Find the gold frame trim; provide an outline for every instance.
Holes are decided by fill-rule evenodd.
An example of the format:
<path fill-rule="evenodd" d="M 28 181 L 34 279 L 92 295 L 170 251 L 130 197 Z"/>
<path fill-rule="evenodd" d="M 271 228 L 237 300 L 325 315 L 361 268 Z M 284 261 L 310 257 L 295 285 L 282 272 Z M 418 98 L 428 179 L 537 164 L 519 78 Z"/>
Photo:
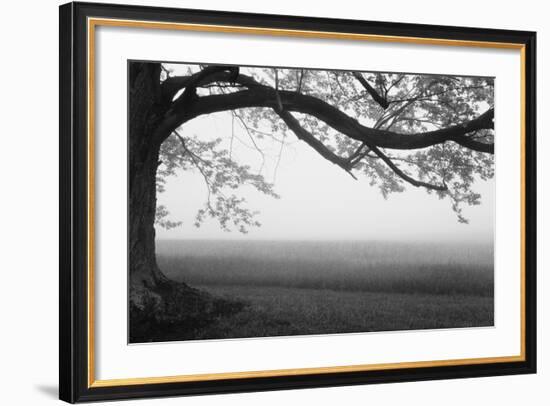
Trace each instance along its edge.
<path fill-rule="evenodd" d="M 514 43 L 458 40 L 439 38 L 430 38 L 315 31 L 220 25 L 176 23 L 100 18 L 88 18 L 87 24 L 88 64 L 88 129 L 88 261 L 87 279 L 88 289 L 88 388 L 94 388 L 149 384 L 208 381 L 232 379 L 257 378 L 319 374 L 388 370 L 403 368 L 414 368 L 521 362 L 526 360 L 525 284 L 525 185 L 526 101 L 526 48 L 524 44 Z M 202 32 L 211 32 L 254 35 L 365 41 L 391 43 L 402 43 L 426 45 L 488 48 L 520 50 L 520 80 L 521 84 L 520 121 L 521 208 L 520 231 L 521 246 L 520 251 L 520 354 L 513 356 L 489 357 L 443 360 L 368 364 L 323 367 L 197 374 L 154 377 L 95 380 L 95 336 L 94 332 L 95 320 L 94 310 L 95 288 L 94 214 L 95 168 L 95 30 L 97 26 L 125 27 Z"/>

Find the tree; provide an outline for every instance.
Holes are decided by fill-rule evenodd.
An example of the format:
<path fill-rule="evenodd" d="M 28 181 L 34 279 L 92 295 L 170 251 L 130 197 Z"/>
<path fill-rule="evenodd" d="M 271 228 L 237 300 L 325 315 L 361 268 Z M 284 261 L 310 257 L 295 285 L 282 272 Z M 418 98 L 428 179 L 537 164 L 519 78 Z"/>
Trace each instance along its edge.
<path fill-rule="evenodd" d="M 130 66 L 129 90 L 130 276 L 130 306 L 138 313 L 147 308 L 156 309 L 157 317 L 181 317 L 181 312 L 190 312 L 189 302 L 198 311 L 217 309 L 208 295 L 168 279 L 158 267 L 155 256 L 155 223 L 168 228 L 179 225 L 169 219 L 166 207 L 156 205 L 156 194 L 162 191 L 164 178 L 179 169 L 200 171 L 208 188 L 208 199 L 196 218 L 197 227 L 207 217 L 215 218 L 223 229 L 236 228 L 240 233 L 259 225 L 254 213 L 236 193 L 240 185 L 249 184 L 262 193 L 277 197 L 273 185 L 246 165 L 235 161 L 230 150 L 222 147 L 221 140 L 205 141 L 180 132 L 181 125 L 200 116 L 229 110 L 246 131 L 253 145 L 262 153 L 255 140 L 270 137 L 279 141 L 282 147 L 288 134 L 307 144 L 323 158 L 355 178 L 363 174 L 386 195 L 403 191 L 406 185 L 420 188 L 450 201 L 459 222 L 468 222 L 462 211 L 463 205 L 478 205 L 481 197 L 471 189 L 476 178 L 488 179 L 493 177 L 494 129 L 493 80 L 489 78 L 311 70 L 188 65 L 186 74 L 174 74 L 161 63 L 133 62 Z"/>

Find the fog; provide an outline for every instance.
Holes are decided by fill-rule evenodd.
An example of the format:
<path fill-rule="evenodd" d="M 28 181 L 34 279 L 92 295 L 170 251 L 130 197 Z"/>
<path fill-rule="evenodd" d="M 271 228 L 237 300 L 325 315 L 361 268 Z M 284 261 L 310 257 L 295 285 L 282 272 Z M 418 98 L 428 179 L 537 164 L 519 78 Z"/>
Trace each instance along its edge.
<path fill-rule="evenodd" d="M 181 171 L 175 176 L 167 179 L 166 190 L 158 195 L 158 203 L 166 206 L 170 213 L 170 220 L 183 222 L 181 226 L 168 230 L 157 227 L 157 239 L 247 239 L 270 240 L 365 240 L 441 241 L 446 240 L 492 242 L 494 230 L 494 181 L 477 181 L 472 189 L 482 195 L 481 204 L 477 206 L 465 206 L 464 213 L 470 224 L 459 223 L 448 199 L 441 200 L 434 194 L 429 194 L 423 189 L 407 185 L 405 192 L 390 194 L 386 201 L 377 187 L 369 185 L 369 179 L 357 173 L 358 180 L 353 179 L 349 174 L 326 160 L 304 143 L 299 141 L 291 133 L 287 138 L 287 144 L 282 149 L 280 143 L 273 141 L 265 141 L 261 148 L 266 150 L 263 166 L 261 155 L 253 148 L 245 130 L 234 122 L 230 113 L 226 112 L 198 118 L 180 127 L 180 133 L 184 136 L 193 135 L 205 140 L 221 137 L 229 143 L 234 128 L 233 157 L 240 163 L 249 165 L 275 184 L 275 191 L 282 197 L 278 199 L 263 195 L 250 187 L 244 186 L 234 193 L 247 199 L 249 208 L 260 212 L 256 218 L 262 223 L 261 227 L 251 229 L 244 235 L 236 231 L 228 232 L 222 230 L 214 219 L 207 219 L 199 229 L 193 225 L 196 212 L 204 205 L 207 195 L 207 189 L 203 179 L 197 171 Z"/>

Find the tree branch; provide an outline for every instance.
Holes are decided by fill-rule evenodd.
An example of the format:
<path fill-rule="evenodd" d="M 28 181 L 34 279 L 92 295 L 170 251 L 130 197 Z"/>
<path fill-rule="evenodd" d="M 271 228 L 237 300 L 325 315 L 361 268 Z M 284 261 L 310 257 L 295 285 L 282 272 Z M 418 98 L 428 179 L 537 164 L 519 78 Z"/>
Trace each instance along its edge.
<path fill-rule="evenodd" d="M 365 143 L 362 143 L 358 149 L 348 158 L 348 161 L 351 167 L 353 167 L 359 162 L 369 153 L 370 149 Z"/>
<path fill-rule="evenodd" d="M 387 100 L 376 91 L 368 82 L 363 76 L 360 72 L 353 72 L 353 76 L 357 79 L 369 94 L 384 110 L 388 108 L 389 104 Z"/>
<path fill-rule="evenodd" d="M 404 180 L 410 184 L 417 187 L 424 187 L 428 189 L 442 191 L 447 191 L 448 189 L 446 185 L 436 185 L 417 180 L 411 177 L 405 173 L 395 165 L 389 157 L 384 154 L 381 150 L 376 147 L 371 147 L 371 150 L 381 159 L 388 165 L 392 171 Z"/>
<path fill-rule="evenodd" d="M 476 118 L 467 122 L 441 129 L 413 134 L 405 134 L 363 126 L 356 120 L 337 108 L 313 96 L 282 90 L 277 91 L 271 87 L 260 84 L 251 77 L 241 74 L 233 81 L 247 87 L 248 89 L 225 94 L 200 97 L 196 99 L 192 106 L 184 109 L 172 109 L 172 113 L 166 117 L 157 129 L 156 134 L 161 142 L 183 123 L 201 115 L 242 108 L 259 107 L 273 108 L 276 112 L 279 108 L 279 100 L 285 111 L 307 114 L 317 118 L 336 130 L 352 139 L 365 143 L 371 146 L 400 150 L 420 149 L 450 141 L 479 152 L 494 153 L 494 144 L 488 144 L 473 140 L 466 135 L 481 129 L 494 129 L 493 118 L 495 113 L 493 108 Z M 231 80 L 231 73 L 224 71 L 209 76 L 207 80 L 226 81 Z"/>
<path fill-rule="evenodd" d="M 172 109 L 175 110 L 180 110 L 187 106 L 197 98 L 196 89 L 202 83 L 206 81 L 212 81 L 212 76 L 216 74 L 225 73 L 230 75 L 228 82 L 237 78 L 239 69 L 239 67 L 219 65 L 212 65 L 204 68 L 189 78 L 185 85 L 185 89 L 179 98 L 175 100 Z"/>
<path fill-rule="evenodd" d="M 214 210 L 211 205 L 211 200 L 212 190 L 210 180 L 199 162 L 201 162 L 207 166 L 209 164 L 189 149 L 186 145 L 184 138 L 176 131 L 174 131 L 174 135 L 178 138 L 181 144 L 183 151 L 189 155 L 195 167 L 198 169 L 204 180 L 206 185 L 208 194 L 207 195 L 207 207 L 212 213 Z"/>
<path fill-rule="evenodd" d="M 276 110 L 276 112 L 290 129 L 294 132 L 297 138 L 305 142 L 315 150 L 324 158 L 343 169 L 355 179 L 357 179 L 351 171 L 351 168 L 348 160 L 341 157 L 335 154 L 309 132 L 301 126 L 297 119 L 290 113 L 284 110 L 280 111 Z"/>
<path fill-rule="evenodd" d="M 164 100 L 172 100 L 179 91 L 192 85 L 195 87 L 203 87 L 218 82 L 226 82 L 237 83 L 241 85 L 250 87 L 256 85 L 261 85 L 252 78 L 245 75 L 238 75 L 235 66 L 213 65 L 207 67 L 200 71 L 192 75 L 184 76 L 173 76 L 166 79 L 161 85 L 162 92 Z"/>

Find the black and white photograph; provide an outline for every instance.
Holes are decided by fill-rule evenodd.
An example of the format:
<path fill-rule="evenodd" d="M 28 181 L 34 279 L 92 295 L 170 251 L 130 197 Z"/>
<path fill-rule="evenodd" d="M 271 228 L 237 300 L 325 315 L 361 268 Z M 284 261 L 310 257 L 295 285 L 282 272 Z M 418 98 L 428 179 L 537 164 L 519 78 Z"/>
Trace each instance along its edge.
<path fill-rule="evenodd" d="M 2 288 L 1 405 L 103 404 L 184 406 L 383 405 L 462 406 L 544 404 L 530 400 L 550 398 L 550 351 L 541 350 L 550 335 L 549 276 L 550 215 L 543 214 L 549 200 L 550 126 L 542 113 L 550 110 L 550 80 L 544 80 L 550 64 L 550 26 L 543 2 L 527 0 L 510 7 L 501 2 L 466 0 L 446 6 L 433 0 L 380 2 L 321 2 L 232 0 L 78 0 L 5 2 L 2 25 L 2 185 Z"/>
<path fill-rule="evenodd" d="M 494 326 L 494 147 L 494 78 L 401 72 L 348 71 L 289 67 L 241 66 L 175 62 L 128 61 L 129 226 L 128 312 L 129 343 L 378 332 L 400 330 L 478 328 Z"/>

